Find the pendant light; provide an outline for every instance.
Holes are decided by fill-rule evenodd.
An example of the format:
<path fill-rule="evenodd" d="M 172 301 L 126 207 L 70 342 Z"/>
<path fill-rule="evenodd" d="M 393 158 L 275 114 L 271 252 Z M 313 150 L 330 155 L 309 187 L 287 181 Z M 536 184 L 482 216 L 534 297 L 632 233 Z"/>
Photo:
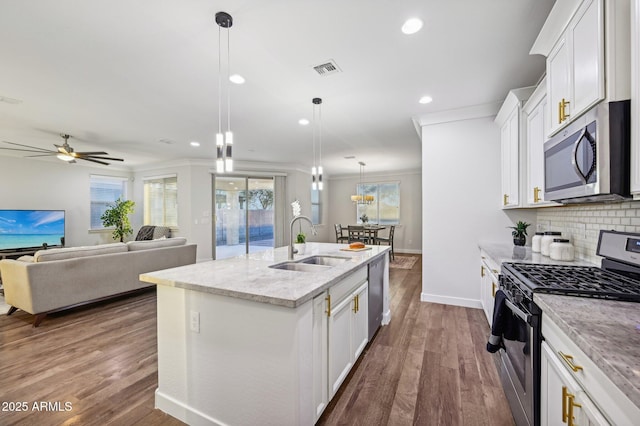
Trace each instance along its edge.
<path fill-rule="evenodd" d="M 322 98 L 312 98 L 313 108 L 313 164 L 311 173 L 312 175 L 312 190 L 323 190 L 323 178 L 322 157 L 322 121 L 321 110 Z M 316 134 L 318 134 L 319 155 L 318 158 L 318 167 L 316 167 Z"/>
<path fill-rule="evenodd" d="M 216 173 L 233 172 L 233 135 L 230 124 L 230 85 L 229 81 L 230 73 L 230 29 L 233 24 L 233 19 L 227 12 L 218 12 L 215 16 L 215 21 L 219 27 L 218 48 L 218 110 L 218 131 L 216 135 Z M 227 77 L 225 80 L 227 95 L 227 124 L 226 131 L 222 134 L 222 63 L 221 32 L 222 28 L 227 29 Z"/>
<path fill-rule="evenodd" d="M 364 168 L 366 164 L 359 160 L 360 170 L 360 182 L 357 186 L 357 190 L 355 195 L 351 195 L 351 201 L 355 204 L 372 204 L 374 201 L 374 195 L 365 195 L 364 192 L 363 180 L 364 176 Z"/>

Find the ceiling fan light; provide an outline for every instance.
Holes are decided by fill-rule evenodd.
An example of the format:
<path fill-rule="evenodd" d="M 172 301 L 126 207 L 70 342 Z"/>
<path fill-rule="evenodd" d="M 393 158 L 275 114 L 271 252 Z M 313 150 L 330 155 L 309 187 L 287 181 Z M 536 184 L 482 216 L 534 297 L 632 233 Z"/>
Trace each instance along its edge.
<path fill-rule="evenodd" d="M 73 156 L 66 154 L 61 153 L 56 156 L 56 157 L 61 160 L 68 162 L 74 161 L 75 159 Z"/>

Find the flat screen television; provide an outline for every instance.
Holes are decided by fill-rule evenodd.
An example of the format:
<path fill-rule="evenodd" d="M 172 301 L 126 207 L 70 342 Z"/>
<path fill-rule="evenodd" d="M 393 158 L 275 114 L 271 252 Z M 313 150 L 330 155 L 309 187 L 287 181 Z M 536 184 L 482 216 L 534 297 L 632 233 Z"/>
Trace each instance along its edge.
<path fill-rule="evenodd" d="M 64 246 L 65 228 L 65 210 L 8 210 L 0 209 L 0 251 L 4 252 L 25 250 L 41 248 L 45 245 L 51 247 L 59 246 Z"/>

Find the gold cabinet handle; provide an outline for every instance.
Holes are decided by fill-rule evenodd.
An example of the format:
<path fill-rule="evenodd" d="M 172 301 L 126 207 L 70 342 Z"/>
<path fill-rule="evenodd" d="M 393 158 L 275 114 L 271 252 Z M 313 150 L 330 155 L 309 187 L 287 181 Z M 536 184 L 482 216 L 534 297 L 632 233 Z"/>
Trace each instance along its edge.
<path fill-rule="evenodd" d="M 358 307 L 358 300 L 357 302 L 358 297 L 356 294 L 353 299 L 353 312 L 356 313 L 357 313 Z"/>
<path fill-rule="evenodd" d="M 566 423 L 568 418 L 567 403 L 568 392 L 566 386 L 562 386 L 562 423 Z"/>
<path fill-rule="evenodd" d="M 563 98 L 562 99 L 559 103 L 558 108 L 558 112 L 559 120 L 558 124 L 560 124 L 568 118 L 570 114 L 566 114 L 566 106 L 570 104 L 571 103 Z"/>
<path fill-rule="evenodd" d="M 507 194 L 503 194 L 503 205 L 505 205 L 505 207 L 508 203 L 509 195 Z"/>
<path fill-rule="evenodd" d="M 568 392 L 566 386 L 563 386 L 562 391 L 562 423 L 566 423 L 570 426 L 577 426 L 574 422 L 575 418 L 574 413 L 574 408 L 576 407 L 580 408 L 583 406 L 580 404 L 575 402 L 575 395 Z"/>
<path fill-rule="evenodd" d="M 495 298 L 496 293 L 496 289 L 497 287 L 495 282 L 492 282 L 492 297 Z"/>
<path fill-rule="evenodd" d="M 485 266 L 481 265 L 481 277 L 484 277 L 485 275 L 484 271 L 484 267 Z"/>
<path fill-rule="evenodd" d="M 565 354 L 560 351 L 558 352 L 560 356 L 574 372 L 578 372 L 579 370 L 583 370 L 583 367 L 578 365 L 574 364 L 573 360 L 573 356 Z"/>
<path fill-rule="evenodd" d="M 540 195 L 540 188 L 538 187 L 534 187 L 533 192 L 534 190 L 534 203 L 537 203 L 541 201 Z"/>
<path fill-rule="evenodd" d="M 327 302 L 327 310 L 324 312 L 326 312 L 328 317 L 332 316 L 331 315 L 331 296 L 329 293 L 325 299 Z"/>

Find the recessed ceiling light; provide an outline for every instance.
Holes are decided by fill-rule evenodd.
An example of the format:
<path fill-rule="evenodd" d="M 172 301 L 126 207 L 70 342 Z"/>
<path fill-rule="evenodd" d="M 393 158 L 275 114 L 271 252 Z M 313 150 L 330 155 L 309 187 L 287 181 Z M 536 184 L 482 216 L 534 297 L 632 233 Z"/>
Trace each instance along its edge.
<path fill-rule="evenodd" d="M 427 104 L 432 102 L 433 101 L 432 97 L 428 96 L 424 96 L 420 98 L 419 101 L 420 104 Z"/>
<path fill-rule="evenodd" d="M 200 143 L 196 141 L 192 141 L 191 143 L 190 141 L 190 145 L 194 147 L 199 147 L 200 145 Z"/>
<path fill-rule="evenodd" d="M 230 81 L 236 84 L 241 84 L 245 83 L 245 78 L 238 74 L 234 74 L 229 77 L 229 79 Z"/>
<path fill-rule="evenodd" d="M 403 33 L 408 35 L 413 34 L 417 32 L 422 28 L 423 24 L 422 20 L 421 20 L 417 18 L 411 18 L 406 21 L 405 22 L 402 27 L 402 31 Z"/>
<path fill-rule="evenodd" d="M 310 122 L 308 119 L 304 118 L 303 118 L 298 121 L 298 122 L 300 125 L 305 126 L 311 123 Z"/>

